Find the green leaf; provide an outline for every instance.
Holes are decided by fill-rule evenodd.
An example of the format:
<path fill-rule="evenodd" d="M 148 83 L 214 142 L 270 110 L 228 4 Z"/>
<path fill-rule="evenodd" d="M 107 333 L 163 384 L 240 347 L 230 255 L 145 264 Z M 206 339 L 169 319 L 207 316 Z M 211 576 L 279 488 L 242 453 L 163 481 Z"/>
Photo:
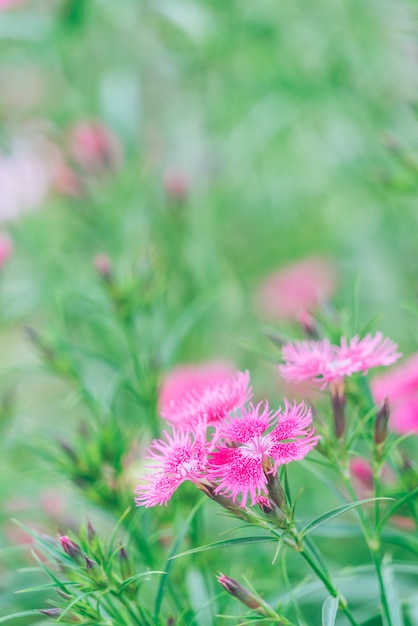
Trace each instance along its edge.
<path fill-rule="evenodd" d="M 276 542 L 277 538 L 265 536 L 255 536 L 253 537 L 243 537 L 226 540 L 217 542 L 189 550 L 179 554 L 172 556 L 170 556 L 168 560 L 178 558 L 192 554 L 194 554 L 219 548 L 229 547 L 237 545 L 266 542 Z"/>
<path fill-rule="evenodd" d="M 0 619 L 0 623 L 4 623 L 5 622 L 19 617 L 30 616 L 36 616 L 36 614 L 39 618 L 39 614 L 37 611 L 33 610 L 27 610 L 29 611 L 25 611 L 12 614 L 8 616 L 2 617 Z"/>
<path fill-rule="evenodd" d="M 329 596 L 323 604 L 322 609 L 322 626 L 334 626 L 338 609 L 339 601 L 336 597 Z"/>
<path fill-rule="evenodd" d="M 398 591 L 394 583 L 393 569 L 387 564 L 383 566 L 382 576 L 384 592 L 385 594 L 390 616 L 390 626 L 404 626 L 404 620 L 403 622 L 401 603 Z M 385 626 L 389 626 L 386 622 L 385 616 L 383 615 Z"/>
<path fill-rule="evenodd" d="M 393 498 L 385 497 L 380 497 L 376 498 L 372 498 L 366 499 L 361 500 L 338 507 L 326 513 L 321 515 L 311 522 L 301 530 L 300 535 L 302 537 L 313 531 L 313 530 L 322 525 L 342 514 L 354 508 L 366 503 L 371 502 L 378 500 L 393 500 Z"/>
<path fill-rule="evenodd" d="M 119 592 L 121 591 L 130 584 L 135 581 L 139 579 L 144 578 L 150 575 L 157 574 L 166 575 L 167 571 L 162 571 L 157 570 L 153 571 L 149 571 L 142 573 L 137 574 L 132 576 L 124 581 L 119 587 Z"/>
<path fill-rule="evenodd" d="M 174 564 L 173 559 L 181 555 L 175 555 L 176 552 L 183 540 L 187 532 L 193 518 L 204 502 L 207 499 L 204 495 L 197 503 L 188 516 L 181 530 L 175 539 L 170 549 L 163 567 L 167 576 L 162 577 L 158 588 L 155 603 L 154 615 L 156 625 L 159 621 L 159 616 L 165 591 L 167 586 L 170 572 Z"/>
<path fill-rule="evenodd" d="M 405 495 L 397 501 L 395 503 L 385 514 L 381 519 L 378 525 L 376 530 L 378 535 L 387 521 L 397 509 L 411 498 L 418 494 L 418 487 L 413 490 Z"/>

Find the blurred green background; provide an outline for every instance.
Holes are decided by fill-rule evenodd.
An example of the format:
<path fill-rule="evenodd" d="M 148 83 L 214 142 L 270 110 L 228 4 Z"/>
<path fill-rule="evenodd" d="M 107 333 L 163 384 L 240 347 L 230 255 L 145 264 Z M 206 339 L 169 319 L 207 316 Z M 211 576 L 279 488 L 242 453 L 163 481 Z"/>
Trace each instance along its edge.
<path fill-rule="evenodd" d="M 254 308 L 254 293 L 263 276 L 313 254 L 330 259 L 339 275 L 335 304 L 351 312 L 353 293 L 358 282 L 359 331 L 373 316 L 383 313 L 379 328 L 399 343 L 405 355 L 417 350 L 416 320 L 418 225 L 418 151 L 417 4 L 412 0 L 310 0 L 229 0 L 23 0 L 12 6 L 0 5 L 0 227 L 11 236 L 15 247 L 0 276 L 1 367 L 3 394 L 1 454 L 2 580 L 0 587 L 0 615 L 33 606 L 33 598 L 14 596 L 12 591 L 26 586 L 31 573 L 16 575 L 16 568 L 27 562 L 26 552 L 13 537 L 10 516 L 56 531 L 57 518 L 77 528 L 86 505 L 63 478 L 41 459 L 43 448 L 53 447 L 58 432 L 64 439 L 87 414 L 78 392 L 45 371 L 23 329 L 29 326 L 83 361 L 81 381 L 106 405 L 115 390 L 114 373 L 139 355 L 139 368 L 157 358 L 159 374 L 182 362 L 224 357 L 252 370 L 257 396 L 266 391 L 279 400 L 276 370 L 260 353 L 269 352 L 263 325 Z M 29 213 L 23 200 L 14 220 L 8 218 L 10 204 L 19 193 L 3 186 L 1 170 L 17 141 L 47 163 L 48 183 Z M 126 345 L 112 317 L 113 311 L 92 260 L 99 254 L 107 254 L 122 286 L 139 280 L 144 318 Z M 113 138 L 101 164 L 79 164 L 70 149 L 73 129 L 86 121 L 100 124 Z M 46 490 L 59 491 L 70 503 L 61 517 L 40 504 Z M 123 397 L 118 409 L 133 429 L 138 408 Z M 18 174 L 16 185 L 31 187 L 31 181 Z M 159 381 L 150 382 L 151 395 Z"/>

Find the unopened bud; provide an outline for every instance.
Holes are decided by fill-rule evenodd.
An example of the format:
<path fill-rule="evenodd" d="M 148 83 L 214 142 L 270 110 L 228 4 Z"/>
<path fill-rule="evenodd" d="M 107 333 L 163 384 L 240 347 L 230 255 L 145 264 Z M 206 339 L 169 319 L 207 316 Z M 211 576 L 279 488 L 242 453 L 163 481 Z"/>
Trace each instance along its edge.
<path fill-rule="evenodd" d="M 86 567 L 87 570 L 95 570 L 99 567 L 97 563 L 85 555 L 84 556 Z"/>
<path fill-rule="evenodd" d="M 56 591 L 63 599 L 67 600 L 71 600 L 73 597 L 73 596 L 59 589 L 56 590 Z"/>
<path fill-rule="evenodd" d="M 127 552 L 124 547 L 125 546 L 121 545 L 119 551 L 119 560 L 121 573 L 124 579 L 129 579 L 132 575 L 132 570 Z"/>
<path fill-rule="evenodd" d="M 256 500 L 257 503 L 264 515 L 274 522 L 277 526 L 281 528 L 286 525 L 286 520 L 283 512 L 278 507 L 271 499 L 264 496 L 259 496 Z"/>
<path fill-rule="evenodd" d="M 62 547 L 66 554 L 76 561 L 79 562 L 84 559 L 80 547 L 66 535 L 63 536 L 59 536 L 59 541 Z"/>
<path fill-rule="evenodd" d="M 301 310 L 297 316 L 297 319 L 303 330 L 308 337 L 312 339 L 318 339 L 319 335 L 316 323 L 314 318 L 309 311 L 305 310 Z"/>
<path fill-rule="evenodd" d="M 267 617 L 273 617 L 277 623 L 278 614 L 260 597 L 255 593 L 249 590 L 233 579 L 220 573 L 217 578 L 218 582 L 222 585 L 227 592 L 248 607 Z"/>
<path fill-rule="evenodd" d="M 250 513 L 243 508 L 235 504 L 231 499 L 224 496 L 215 492 L 216 486 L 205 481 L 205 483 L 196 483 L 196 486 L 206 495 L 219 504 L 229 512 L 246 521 L 250 521 Z"/>
<path fill-rule="evenodd" d="M 165 173 L 163 182 L 165 191 L 168 197 L 174 200 L 184 200 L 187 196 L 189 189 L 189 182 L 186 176 L 183 171 L 177 170 L 169 170 Z"/>
<path fill-rule="evenodd" d="M 90 544 L 91 543 L 92 543 L 96 536 L 96 533 L 89 519 L 87 522 L 87 538 Z"/>
<path fill-rule="evenodd" d="M 344 436 L 346 424 L 345 419 L 345 409 L 346 401 L 344 389 L 344 383 L 341 381 L 335 381 L 331 386 L 331 402 L 334 419 L 334 431 L 337 439 L 341 439 Z"/>
<path fill-rule="evenodd" d="M 57 442 L 61 449 L 74 464 L 78 464 L 78 460 L 77 455 L 74 449 L 65 441 L 61 439 L 58 439 Z"/>
<path fill-rule="evenodd" d="M 233 596 L 239 600 L 248 607 L 255 610 L 263 608 L 258 599 L 254 594 L 235 580 L 221 573 L 217 578 L 217 580 L 225 589 L 229 594 Z"/>
<path fill-rule="evenodd" d="M 42 609 L 38 610 L 38 612 L 51 618 L 58 618 L 60 617 L 62 613 L 62 609 L 56 608 L 51 608 L 47 609 Z"/>
<path fill-rule="evenodd" d="M 265 472 L 267 480 L 268 495 L 272 501 L 280 510 L 284 510 L 286 506 L 286 496 L 279 479 L 276 473 L 269 471 Z"/>
<path fill-rule="evenodd" d="M 98 254 L 94 259 L 94 265 L 97 271 L 102 278 L 107 282 L 111 282 L 112 272 L 112 268 L 110 258 L 105 254 Z"/>
<path fill-rule="evenodd" d="M 376 445 L 382 444 L 386 439 L 388 431 L 388 425 L 390 412 L 389 407 L 389 402 L 386 396 L 382 405 L 379 409 L 376 416 L 374 435 L 374 441 Z"/>

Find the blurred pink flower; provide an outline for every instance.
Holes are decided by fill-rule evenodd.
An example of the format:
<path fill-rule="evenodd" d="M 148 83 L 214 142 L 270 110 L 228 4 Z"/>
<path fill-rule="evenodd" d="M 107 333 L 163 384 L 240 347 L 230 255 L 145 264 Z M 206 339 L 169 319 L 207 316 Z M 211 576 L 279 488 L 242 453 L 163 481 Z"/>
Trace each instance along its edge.
<path fill-rule="evenodd" d="M 96 269 L 100 276 L 106 280 L 110 279 L 112 271 L 112 264 L 109 256 L 103 253 L 100 253 L 94 257 L 93 263 Z"/>
<path fill-rule="evenodd" d="M 325 387 L 327 383 L 338 381 L 357 372 L 365 373 L 371 368 L 390 365 L 396 362 L 401 355 L 397 350 L 397 345 L 389 339 L 383 337 L 382 333 L 377 332 L 373 338 L 370 334 L 361 339 L 356 336 L 348 342 L 343 336 L 339 346 L 330 344 L 329 340 L 293 342 L 285 344 L 282 348 L 282 353 L 285 364 L 278 367 L 283 378 L 296 383 L 308 380 L 321 384 L 321 388 Z"/>
<path fill-rule="evenodd" d="M 197 483 L 204 481 L 207 459 L 206 427 L 198 424 L 192 431 L 186 432 L 173 429 L 172 437 L 165 430 L 164 434 L 167 441 L 155 439 L 149 449 L 149 459 L 155 461 L 155 465 L 150 466 L 153 472 L 145 477 L 145 483 L 138 486 L 136 492 L 138 496 L 135 500 L 137 505 L 143 505 L 150 507 L 161 504 L 166 505 L 180 484 L 187 480 Z"/>
<path fill-rule="evenodd" d="M 309 257 L 284 268 L 266 277 L 258 287 L 255 298 L 256 307 L 262 316 L 268 319 L 295 319 L 304 311 L 314 309 L 332 296 L 335 291 L 337 282 L 335 269 L 329 260 L 318 257 Z"/>
<path fill-rule="evenodd" d="M 233 375 L 227 375 L 227 370 L 213 368 L 213 372 L 201 369 L 201 379 L 197 378 L 195 384 L 188 389 L 184 386 L 184 391 L 181 395 L 174 392 L 176 386 L 172 384 L 172 393 L 168 393 L 166 387 L 165 396 L 169 401 L 160 409 L 161 416 L 180 428 L 186 428 L 202 419 L 208 424 L 213 423 L 227 416 L 230 412 L 239 408 L 252 397 L 249 372 L 238 372 Z M 178 380 L 185 383 L 187 379 L 179 375 Z M 193 373 L 190 380 L 193 380 Z"/>
<path fill-rule="evenodd" d="M 201 387 L 226 381 L 234 374 L 235 369 L 231 364 L 221 361 L 208 361 L 210 362 L 188 364 L 175 367 L 166 375 L 162 382 L 159 395 L 158 405 L 161 409 L 173 402 L 179 401 L 187 394 Z"/>
<path fill-rule="evenodd" d="M 67 503 L 61 491 L 52 488 L 43 490 L 40 495 L 39 500 L 41 507 L 45 513 L 49 516 L 54 517 L 59 517 L 65 511 L 67 507 Z"/>
<path fill-rule="evenodd" d="M 180 170 L 170 169 L 165 172 L 163 180 L 164 189 L 168 197 L 177 200 L 181 200 L 185 199 L 188 193 L 189 189 L 189 182 L 187 177 L 185 173 Z"/>
<path fill-rule="evenodd" d="M 0 0 L 0 11 L 6 10 L 12 7 L 17 6 L 23 3 L 24 0 Z"/>
<path fill-rule="evenodd" d="M 4 233 L 0 233 L 0 268 L 5 264 L 11 255 L 13 251 L 13 243 L 11 239 L 8 235 Z"/>
<path fill-rule="evenodd" d="M 373 472 L 371 463 L 362 457 L 353 457 L 350 461 L 349 467 L 353 485 L 358 498 L 363 499 L 370 497 L 372 494 L 374 489 Z M 380 477 L 384 484 L 389 484 L 395 482 L 395 476 L 389 466 L 385 464 L 382 469 Z"/>
<path fill-rule="evenodd" d="M 242 408 L 239 413 L 217 424 L 216 429 L 215 440 L 222 441 L 217 449 L 210 457 L 207 478 L 219 484 L 214 493 L 230 496 L 234 502 L 241 495 L 241 506 L 245 507 L 249 496 L 252 505 L 256 504 L 260 495 L 268 495 L 266 474 L 275 472 L 278 466 L 293 461 L 303 459 L 316 444 L 319 439 L 309 427 L 312 421 L 312 411 L 302 403 L 290 405 L 286 400 L 284 411 L 280 409 L 276 412 L 270 411 L 266 401 L 263 408 L 261 403 L 255 407 L 250 404 L 248 409 Z"/>
<path fill-rule="evenodd" d="M 372 393 L 376 403 L 382 403 L 385 397 L 389 399 L 390 412 L 390 427 L 396 432 L 402 434 L 410 432 L 418 433 L 418 354 L 415 354 L 391 371 L 373 378 L 371 382 Z"/>
<path fill-rule="evenodd" d="M 70 132 L 69 141 L 69 145 L 70 153 L 75 162 L 83 169 L 94 172 L 100 171 L 109 167 L 115 167 L 120 163 L 122 155 L 122 151 L 120 143 L 116 136 L 107 128 L 103 125 L 96 121 L 84 121 L 74 126 Z"/>
<path fill-rule="evenodd" d="M 360 492 L 361 497 L 367 497 L 368 492 L 373 491 L 373 473 L 371 465 L 368 461 L 360 457 L 355 457 L 350 460 L 350 473 L 356 480 L 358 482 L 356 492 L 362 491 Z"/>
<path fill-rule="evenodd" d="M 52 187 L 60 194 L 72 198 L 77 198 L 81 196 L 83 192 L 83 184 L 81 179 L 73 169 L 65 163 L 63 156 L 57 162 L 54 172 L 52 182 Z"/>

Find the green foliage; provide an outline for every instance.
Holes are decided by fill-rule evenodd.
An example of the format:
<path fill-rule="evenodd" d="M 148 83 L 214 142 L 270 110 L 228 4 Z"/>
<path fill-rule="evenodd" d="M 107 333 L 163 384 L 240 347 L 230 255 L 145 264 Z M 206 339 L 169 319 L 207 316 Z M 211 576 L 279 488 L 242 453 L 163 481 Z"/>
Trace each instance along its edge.
<path fill-rule="evenodd" d="M 0 468 L 3 478 L 0 493 L 0 624 L 76 623 L 115 626 L 202 626 L 252 623 L 313 624 L 334 625 L 418 626 L 415 603 L 417 570 L 418 482 L 416 437 L 374 431 L 378 413 L 367 376 L 355 375 L 346 382 L 344 402 L 332 411 L 326 391 L 312 399 L 320 442 L 309 463 L 292 464 L 279 475 L 286 498 L 281 510 L 239 506 L 207 489 L 204 496 L 190 482 L 181 485 L 167 507 L 134 508 L 134 489 L 145 472 L 147 447 L 167 426 L 159 416 L 159 392 L 165 376 L 175 365 L 225 359 L 251 372 L 256 399 L 267 396 L 273 409 L 288 392 L 276 373 L 283 342 L 295 338 L 354 336 L 382 330 L 399 343 L 406 357 L 417 351 L 417 164 L 416 5 L 406 0 L 393 1 L 273 0 L 214 2 L 206 0 L 25 0 L 0 10 L 0 225 L 13 239 L 13 253 L 0 267 Z M 296 261 L 314 256 L 329 258 L 338 275 L 338 293 L 312 314 L 311 329 L 296 319 L 264 319 L 258 287 L 265 276 Z M 218 587 L 215 576 L 220 570 L 256 595 L 270 617 L 258 613 Z M 94 159 L 74 149 L 74 132 L 80 125 L 99 125 L 109 137 L 90 136 Z M 37 157 L 14 178 L 4 163 L 21 149 Z M 369 461 L 372 476 L 366 487 L 353 476 L 352 460 Z M 69 557 L 55 537 L 68 534 L 80 549 L 83 561 Z M 336 409 L 344 411 L 344 433 L 335 426 Z M 49 178 L 45 190 L 38 186 L 43 174 Z M 238 524 L 238 536 L 223 537 Z M 40 614 L 42 606 L 61 613 Z"/>

